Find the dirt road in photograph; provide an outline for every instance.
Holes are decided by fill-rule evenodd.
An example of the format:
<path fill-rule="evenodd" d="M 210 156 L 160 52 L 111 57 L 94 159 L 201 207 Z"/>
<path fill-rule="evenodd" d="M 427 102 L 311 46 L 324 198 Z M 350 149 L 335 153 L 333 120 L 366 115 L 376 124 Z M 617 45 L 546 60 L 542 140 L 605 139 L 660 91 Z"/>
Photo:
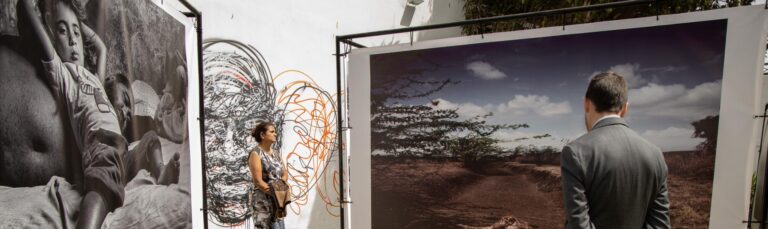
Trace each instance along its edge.
<path fill-rule="evenodd" d="M 431 159 L 414 159 L 404 160 L 378 158 L 373 160 L 372 180 L 373 228 L 474 228 L 491 226 L 511 217 L 527 224 L 532 228 L 562 228 L 564 220 L 559 166 L 526 164 L 514 162 L 496 162 L 485 164 L 480 168 L 468 169 L 459 161 L 443 161 Z M 699 166 L 689 155 L 667 155 L 667 162 L 670 169 L 668 184 L 670 195 L 672 228 L 706 228 L 708 224 L 712 180 L 710 171 L 695 172 L 697 167 L 708 167 L 713 159 L 703 159 Z M 678 169 L 682 163 L 694 168 Z"/>
<path fill-rule="evenodd" d="M 551 193 L 541 191 L 527 174 L 518 172 L 518 169 L 511 165 L 504 165 L 491 169 L 491 174 L 479 173 L 463 168 L 460 163 L 436 163 L 420 162 L 412 165 L 418 165 L 419 170 L 399 169 L 397 165 L 389 167 L 389 176 L 406 175 L 398 173 L 421 170 L 421 174 L 427 174 L 431 172 L 436 175 L 427 175 L 410 185 L 427 184 L 438 186 L 431 191 L 418 186 L 395 185 L 401 189 L 389 189 L 390 185 L 384 184 L 383 179 L 374 183 L 374 228 L 461 228 L 465 226 L 484 227 L 492 225 L 506 217 L 512 217 L 528 224 L 533 228 L 561 228 L 563 224 L 563 214 L 559 199 L 554 199 Z"/>

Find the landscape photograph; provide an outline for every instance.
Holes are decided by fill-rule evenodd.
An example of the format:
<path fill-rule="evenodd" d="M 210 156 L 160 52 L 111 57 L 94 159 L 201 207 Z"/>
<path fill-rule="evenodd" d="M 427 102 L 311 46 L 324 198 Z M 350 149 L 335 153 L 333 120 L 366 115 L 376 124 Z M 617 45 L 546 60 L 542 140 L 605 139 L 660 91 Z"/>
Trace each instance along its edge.
<path fill-rule="evenodd" d="M 565 145 L 586 133 L 584 113 L 584 95 L 590 78 L 598 73 L 612 71 L 624 77 L 629 86 L 629 112 L 625 118 L 630 128 L 662 150 L 669 170 L 668 183 L 673 228 L 706 228 L 708 224 L 715 159 L 716 152 L 727 25 L 726 19 L 700 22 L 502 41 L 376 54 L 370 56 L 372 228 L 562 228 L 565 222 L 560 172 L 560 152 Z"/>

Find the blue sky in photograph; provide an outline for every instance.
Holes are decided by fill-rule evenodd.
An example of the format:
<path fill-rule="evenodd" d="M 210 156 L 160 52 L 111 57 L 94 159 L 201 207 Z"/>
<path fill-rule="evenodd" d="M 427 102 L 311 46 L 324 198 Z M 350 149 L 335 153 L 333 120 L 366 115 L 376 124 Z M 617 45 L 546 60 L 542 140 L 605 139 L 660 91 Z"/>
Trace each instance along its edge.
<path fill-rule="evenodd" d="M 381 92 L 383 83 L 405 77 L 421 80 L 455 80 L 461 83 L 448 86 L 426 97 L 388 102 L 406 104 L 429 104 L 437 100 L 437 109 L 456 109 L 463 119 L 492 112 L 493 116 L 486 118 L 491 123 L 528 123 L 530 128 L 497 132 L 496 137 L 507 140 L 549 133 L 552 138 L 502 143 L 508 147 L 524 144 L 560 147 L 584 133 L 583 98 L 589 78 L 597 73 L 610 70 L 625 77 L 630 87 L 629 99 L 630 109 L 627 120 L 631 128 L 666 151 L 690 150 L 703 140 L 691 137 L 694 128 L 689 123 L 719 113 L 720 95 L 727 24 L 726 20 L 700 22 L 642 28 L 487 43 L 371 55 L 371 92 Z M 426 88 L 414 88 L 418 91 Z"/>

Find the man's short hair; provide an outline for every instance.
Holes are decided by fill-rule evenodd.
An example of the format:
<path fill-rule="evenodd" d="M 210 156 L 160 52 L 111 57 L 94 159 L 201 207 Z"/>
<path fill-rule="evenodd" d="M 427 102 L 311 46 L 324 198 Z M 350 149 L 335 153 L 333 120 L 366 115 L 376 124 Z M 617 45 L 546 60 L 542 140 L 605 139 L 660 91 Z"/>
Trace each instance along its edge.
<path fill-rule="evenodd" d="M 619 112 L 628 99 L 628 89 L 627 84 L 623 77 L 613 72 L 605 72 L 595 75 L 590 81 L 586 94 L 586 98 L 594 104 L 597 112 Z"/>

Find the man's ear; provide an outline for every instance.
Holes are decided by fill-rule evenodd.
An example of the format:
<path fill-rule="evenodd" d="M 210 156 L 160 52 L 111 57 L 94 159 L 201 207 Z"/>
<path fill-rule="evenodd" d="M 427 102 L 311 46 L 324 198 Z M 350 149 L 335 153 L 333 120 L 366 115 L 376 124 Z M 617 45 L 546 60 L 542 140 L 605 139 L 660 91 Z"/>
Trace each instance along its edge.
<path fill-rule="evenodd" d="M 585 113 L 589 113 L 591 101 L 587 98 L 585 96 L 584 101 L 584 111 Z"/>
<path fill-rule="evenodd" d="M 629 102 L 626 102 L 622 107 L 622 108 L 619 112 L 619 116 L 623 118 L 624 118 L 627 113 L 628 113 L 629 109 Z"/>

